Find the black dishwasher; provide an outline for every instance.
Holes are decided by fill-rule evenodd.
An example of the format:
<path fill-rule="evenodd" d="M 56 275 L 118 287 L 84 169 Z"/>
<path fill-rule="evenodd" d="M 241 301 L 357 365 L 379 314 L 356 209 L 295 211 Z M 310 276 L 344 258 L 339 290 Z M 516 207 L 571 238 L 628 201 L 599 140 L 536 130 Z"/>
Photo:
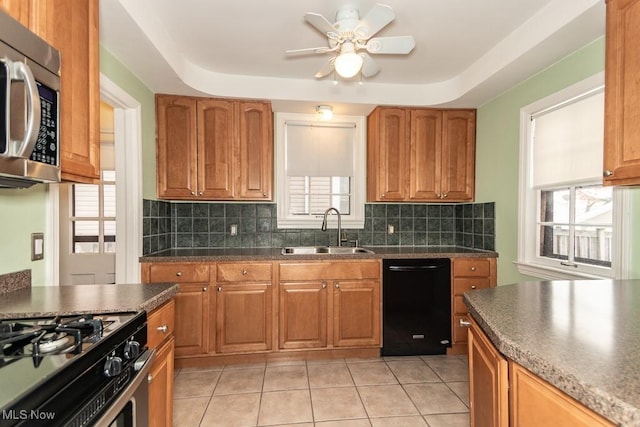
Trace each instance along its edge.
<path fill-rule="evenodd" d="M 383 259 L 383 346 L 381 350 L 381 356 L 427 355 L 444 354 L 451 341 L 451 294 L 450 259 L 434 258 L 436 259 Z"/>

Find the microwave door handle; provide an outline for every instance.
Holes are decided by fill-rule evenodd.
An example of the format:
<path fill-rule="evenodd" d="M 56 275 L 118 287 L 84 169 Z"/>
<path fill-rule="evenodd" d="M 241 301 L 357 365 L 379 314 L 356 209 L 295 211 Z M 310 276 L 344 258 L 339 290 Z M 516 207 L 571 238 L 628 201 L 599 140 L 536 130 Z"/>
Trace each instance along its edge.
<path fill-rule="evenodd" d="M 16 157 L 29 158 L 36 144 L 41 120 L 41 108 L 40 99 L 36 83 L 30 67 L 26 64 L 22 62 L 13 62 L 9 65 L 12 71 L 11 76 L 12 80 L 19 80 L 24 81 L 27 91 L 27 127 L 23 141 L 18 141 L 19 145 L 15 148 L 14 155 Z"/>

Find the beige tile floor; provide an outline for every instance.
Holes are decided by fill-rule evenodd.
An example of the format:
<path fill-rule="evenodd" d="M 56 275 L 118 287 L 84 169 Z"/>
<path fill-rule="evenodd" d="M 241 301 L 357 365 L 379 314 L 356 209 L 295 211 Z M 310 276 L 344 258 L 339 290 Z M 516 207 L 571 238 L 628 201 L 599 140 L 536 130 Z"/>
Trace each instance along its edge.
<path fill-rule="evenodd" d="M 447 427 L 469 426 L 468 365 L 466 356 L 414 356 L 408 357 L 288 362 L 176 370 L 174 400 L 174 427 L 245 426 L 348 427 L 412 427 L 416 426 Z"/>

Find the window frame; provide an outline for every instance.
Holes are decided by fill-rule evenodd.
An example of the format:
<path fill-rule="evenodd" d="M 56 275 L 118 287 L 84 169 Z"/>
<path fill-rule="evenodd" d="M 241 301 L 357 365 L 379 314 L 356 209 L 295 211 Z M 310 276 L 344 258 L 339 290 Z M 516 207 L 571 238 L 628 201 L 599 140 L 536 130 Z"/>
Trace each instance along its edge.
<path fill-rule="evenodd" d="M 285 154 L 285 126 L 287 122 L 306 122 L 310 124 L 319 124 L 317 114 L 291 113 L 275 113 L 276 183 L 277 225 L 278 229 L 318 229 L 322 226 L 323 215 L 311 215 L 307 216 L 295 215 L 288 215 L 288 202 L 289 198 Z M 350 215 L 341 215 L 342 228 L 357 229 L 364 229 L 366 193 L 366 118 L 362 116 L 335 115 L 330 123 L 353 125 L 355 130 L 355 137 L 353 161 L 353 176 L 351 180 L 352 191 Z M 329 227 L 336 227 L 337 220 L 335 215 L 329 215 Z"/>
<path fill-rule="evenodd" d="M 610 268 L 578 263 L 578 267 L 561 265 L 561 260 L 538 256 L 537 251 L 540 241 L 537 225 L 537 221 L 540 211 L 539 193 L 541 189 L 532 188 L 532 135 L 531 116 L 538 112 L 568 101 L 591 91 L 600 90 L 604 85 L 604 71 L 597 74 L 521 108 L 520 113 L 520 148 L 519 171 L 517 259 L 515 263 L 520 273 L 545 279 L 575 279 L 616 278 L 621 279 L 629 277 L 630 265 L 630 242 L 626 231 L 630 226 L 630 216 L 626 212 L 625 206 L 629 206 L 629 191 L 621 188 L 613 188 L 612 248 L 612 264 Z M 586 181 L 570 183 L 574 185 L 603 184 Z"/>

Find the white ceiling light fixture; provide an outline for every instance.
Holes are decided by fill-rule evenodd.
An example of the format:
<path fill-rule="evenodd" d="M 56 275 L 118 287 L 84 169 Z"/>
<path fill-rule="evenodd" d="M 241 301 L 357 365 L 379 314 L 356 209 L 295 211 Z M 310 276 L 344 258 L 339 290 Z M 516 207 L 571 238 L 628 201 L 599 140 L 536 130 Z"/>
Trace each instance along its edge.
<path fill-rule="evenodd" d="M 360 20 L 359 11 L 351 6 L 343 6 L 336 14 L 336 21 L 333 25 L 322 15 L 310 12 L 305 15 L 305 20 L 319 31 L 326 35 L 329 46 L 290 50 L 286 51 L 287 54 L 300 54 L 338 52 L 328 60 L 314 76 L 319 79 L 335 72 L 346 80 L 352 78 L 360 73 L 360 79 L 373 77 L 381 70 L 369 54 L 409 54 L 416 45 L 413 36 L 371 37 L 395 19 L 395 15 L 390 6 L 377 4 Z M 359 53 L 358 50 L 367 50 Z"/>
<path fill-rule="evenodd" d="M 333 117 L 333 109 L 331 106 L 327 105 L 320 105 L 316 107 L 316 111 L 320 120 L 325 121 L 331 120 Z"/>

